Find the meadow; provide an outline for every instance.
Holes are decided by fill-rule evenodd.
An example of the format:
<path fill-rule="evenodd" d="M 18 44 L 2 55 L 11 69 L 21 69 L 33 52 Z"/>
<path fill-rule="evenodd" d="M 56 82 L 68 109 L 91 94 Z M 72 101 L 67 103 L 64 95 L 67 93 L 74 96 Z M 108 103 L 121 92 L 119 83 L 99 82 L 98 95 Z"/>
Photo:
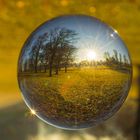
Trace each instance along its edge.
<path fill-rule="evenodd" d="M 91 126 L 97 122 L 108 117 L 112 115 L 112 113 L 119 109 L 120 105 L 124 101 L 129 85 L 130 77 L 128 73 L 115 70 L 106 67 L 98 68 L 89 67 L 85 68 L 70 68 L 66 74 L 63 69 L 60 71 L 59 75 L 54 75 L 51 77 L 44 73 L 31 74 L 22 75 L 20 78 L 21 82 L 19 87 L 24 88 L 24 96 L 28 102 L 31 108 L 35 109 L 37 113 L 44 118 L 47 118 L 48 122 L 65 127 L 82 127 Z"/>

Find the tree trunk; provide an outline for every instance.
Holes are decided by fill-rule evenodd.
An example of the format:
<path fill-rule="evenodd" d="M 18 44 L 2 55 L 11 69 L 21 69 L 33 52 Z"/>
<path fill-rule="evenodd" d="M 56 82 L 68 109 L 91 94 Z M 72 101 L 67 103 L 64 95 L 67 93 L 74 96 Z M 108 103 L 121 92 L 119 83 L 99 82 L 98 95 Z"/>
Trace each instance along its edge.
<path fill-rule="evenodd" d="M 40 45 L 36 53 L 35 64 L 35 73 L 37 73 L 37 69 L 38 59 L 39 51 L 41 47 Z"/>
<path fill-rule="evenodd" d="M 37 62 L 35 62 L 35 68 L 34 69 L 36 74 L 37 72 Z"/>
<path fill-rule="evenodd" d="M 58 65 L 56 65 L 56 70 L 55 74 L 58 75 Z"/>
<path fill-rule="evenodd" d="M 135 138 L 133 139 L 138 140 L 140 140 L 140 65 L 138 65 L 138 69 L 139 73 L 138 78 L 138 89 L 139 87 L 138 92 L 138 100 L 137 103 L 138 101 L 138 106 L 136 119 L 135 130 Z"/>
<path fill-rule="evenodd" d="M 53 53 L 50 60 L 49 65 L 49 76 L 52 77 L 52 68 L 54 59 L 55 53 Z"/>
<path fill-rule="evenodd" d="M 34 64 L 34 69 L 35 73 L 37 73 L 37 69 L 38 57 L 38 53 L 36 53 L 36 56 Z"/>
<path fill-rule="evenodd" d="M 52 69 L 53 61 L 51 60 L 49 64 L 49 76 L 52 77 Z"/>
<path fill-rule="evenodd" d="M 49 76 L 52 77 L 52 64 L 50 62 L 49 71 Z"/>

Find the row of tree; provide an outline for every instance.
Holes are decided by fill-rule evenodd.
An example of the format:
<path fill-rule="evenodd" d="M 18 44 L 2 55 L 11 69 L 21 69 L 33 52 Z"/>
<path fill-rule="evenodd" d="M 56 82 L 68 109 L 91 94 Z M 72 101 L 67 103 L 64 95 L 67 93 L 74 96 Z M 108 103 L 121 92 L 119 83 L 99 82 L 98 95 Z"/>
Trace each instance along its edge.
<path fill-rule="evenodd" d="M 130 63 L 128 59 L 124 53 L 123 56 L 120 52 L 119 54 L 117 50 L 113 50 L 113 54 L 111 56 L 109 52 L 104 52 L 104 60 L 89 60 L 91 61 L 87 60 L 82 60 L 82 61 L 77 63 L 73 63 L 73 66 L 78 67 L 86 67 L 93 66 L 106 65 L 112 67 L 119 67 L 117 68 L 125 67 L 129 67 L 130 65 Z"/>
<path fill-rule="evenodd" d="M 39 68 L 45 72 L 48 70 L 49 70 L 49 76 L 52 76 L 52 72 L 54 68 L 55 70 L 55 74 L 58 74 L 60 69 L 63 67 L 65 68 L 65 72 L 67 72 L 67 68 L 69 64 L 73 61 L 74 55 L 73 57 L 73 52 L 74 52 L 76 48 L 73 45 L 73 44 L 76 40 L 77 33 L 74 31 L 69 29 L 63 28 L 55 28 L 49 32 L 45 33 L 42 35 L 38 37 L 38 38 L 32 47 L 32 51 L 31 49 L 29 59 L 25 62 L 24 67 L 24 72 L 27 71 L 29 71 L 37 73 L 39 70 Z"/>
<path fill-rule="evenodd" d="M 126 56 L 125 53 L 123 56 L 120 52 L 119 54 L 117 50 L 113 50 L 113 55 L 111 56 L 109 52 L 105 52 L 104 55 L 105 60 L 105 64 L 110 66 L 115 64 L 116 65 L 120 66 L 124 65 L 125 66 L 129 66 L 130 65 L 129 61 Z"/>
<path fill-rule="evenodd" d="M 116 50 L 113 50 L 113 54 L 111 56 L 109 52 L 104 52 L 104 60 L 92 60 L 94 61 L 83 60 L 80 62 L 76 62 L 74 61 L 75 57 L 74 55 L 76 50 L 76 48 L 73 44 L 75 43 L 78 38 L 77 37 L 77 33 L 74 31 L 69 29 L 63 28 L 56 28 L 39 36 L 36 41 L 35 41 L 31 47 L 31 52 L 30 50 L 29 55 L 26 59 L 22 65 L 23 65 L 23 69 L 20 71 L 25 72 L 36 72 L 34 73 L 41 72 L 48 72 L 49 70 L 49 76 L 52 76 L 53 71 L 55 71 L 55 74 L 58 75 L 61 68 L 65 68 L 64 69 L 66 73 L 69 66 L 76 67 L 89 66 L 106 65 L 111 67 L 112 66 L 116 66 L 121 68 L 121 66 L 125 66 L 126 67 L 130 65 L 126 55 L 123 55 Z"/>

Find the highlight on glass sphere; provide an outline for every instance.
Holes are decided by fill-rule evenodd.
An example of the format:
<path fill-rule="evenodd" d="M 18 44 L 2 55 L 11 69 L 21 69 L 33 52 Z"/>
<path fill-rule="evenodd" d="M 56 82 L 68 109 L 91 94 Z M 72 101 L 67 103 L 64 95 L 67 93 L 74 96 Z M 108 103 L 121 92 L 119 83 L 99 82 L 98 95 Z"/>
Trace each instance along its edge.
<path fill-rule="evenodd" d="M 81 15 L 71 15 L 67 16 L 61 16 L 44 23 L 35 30 L 29 37 L 25 43 L 19 56 L 18 69 L 18 79 L 19 85 L 26 103 L 31 110 L 31 112 L 47 123 L 60 128 L 73 130 L 74 129 L 88 128 L 96 125 L 111 117 L 116 112 L 119 110 L 126 98 L 130 89 L 132 73 L 132 66 L 128 51 L 124 43 L 119 36 L 116 30 L 113 29 L 101 21 L 93 17 Z"/>

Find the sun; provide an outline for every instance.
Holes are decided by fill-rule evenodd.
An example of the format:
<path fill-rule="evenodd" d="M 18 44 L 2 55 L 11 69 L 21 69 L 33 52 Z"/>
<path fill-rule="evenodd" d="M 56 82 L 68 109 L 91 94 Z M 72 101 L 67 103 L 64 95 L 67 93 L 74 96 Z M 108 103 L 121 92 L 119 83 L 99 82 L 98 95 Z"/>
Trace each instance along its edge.
<path fill-rule="evenodd" d="M 87 58 L 89 61 L 96 60 L 97 59 L 97 55 L 95 51 L 91 50 L 88 50 L 87 53 Z"/>

